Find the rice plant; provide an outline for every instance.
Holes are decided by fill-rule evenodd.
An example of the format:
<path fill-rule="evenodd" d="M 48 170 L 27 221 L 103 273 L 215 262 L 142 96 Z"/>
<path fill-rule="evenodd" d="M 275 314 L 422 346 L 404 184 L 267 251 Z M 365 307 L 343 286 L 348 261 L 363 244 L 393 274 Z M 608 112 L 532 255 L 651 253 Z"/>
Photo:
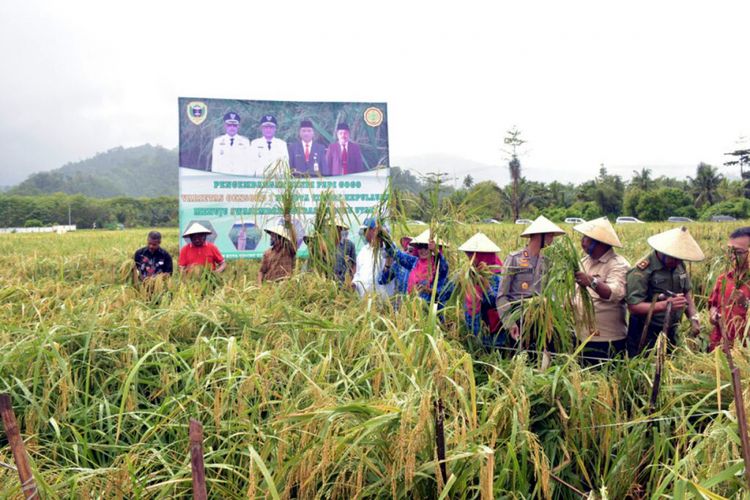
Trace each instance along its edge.
<path fill-rule="evenodd" d="M 202 421 L 209 496 L 216 498 L 580 498 L 580 491 L 594 498 L 733 498 L 746 496 L 736 413 L 728 364 L 722 352 L 705 353 L 705 340 L 683 343 L 665 358 L 658 409 L 649 409 L 655 354 L 583 369 L 562 342 L 548 369 L 540 370 L 525 352 L 513 357 L 474 348 L 460 322 L 461 304 L 455 301 L 441 323 L 415 297 L 405 297 L 398 310 L 344 292 L 322 272 L 298 273 L 286 281 L 263 287 L 256 286 L 257 262 L 234 261 L 217 282 L 174 275 L 137 287 L 130 280 L 130 260 L 146 231 L 8 235 L 0 239 L 0 325 L 0 392 L 10 393 L 41 492 L 45 497 L 162 498 L 191 495 L 188 437 L 189 417 Z M 571 278 L 575 247 L 561 240 L 546 250 L 555 280 L 548 292 L 545 317 L 557 332 L 571 331 L 575 285 Z M 712 286 L 726 228 L 698 223 L 694 231 L 710 259 L 690 267 L 695 293 L 700 298 Z M 474 226 L 457 224 L 439 235 L 454 248 L 479 228 L 508 252 L 520 246 L 517 225 Z M 649 224 L 623 228 L 624 254 L 632 263 L 647 252 L 645 238 L 666 227 Z M 443 401 L 447 480 L 442 479 L 437 455 L 434 403 Z M 326 195 L 313 224 L 317 233 L 326 234 L 342 207 Z M 21 496 L 16 473 L 0 465 L 0 497 Z M 738 345 L 731 353 L 741 374 L 750 374 L 750 355 Z M 164 229 L 165 248 L 174 255 L 177 250 L 177 229 Z M 457 273 L 466 271 L 467 261 L 448 249 L 447 256 Z M 0 438 L 0 463 L 13 463 L 6 442 Z M 317 248 L 330 253 L 325 237 Z M 396 226 L 393 237 L 405 234 Z"/>

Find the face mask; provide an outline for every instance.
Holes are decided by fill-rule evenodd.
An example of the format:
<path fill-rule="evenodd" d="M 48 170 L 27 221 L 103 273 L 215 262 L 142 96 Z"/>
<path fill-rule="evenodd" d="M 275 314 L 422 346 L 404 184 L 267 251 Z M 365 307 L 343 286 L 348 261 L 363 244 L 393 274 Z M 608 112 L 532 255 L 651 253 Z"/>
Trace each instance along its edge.
<path fill-rule="evenodd" d="M 586 249 L 586 253 L 590 256 L 592 255 L 594 250 L 595 250 L 597 243 L 595 240 L 592 240 L 590 244 L 588 245 Z"/>

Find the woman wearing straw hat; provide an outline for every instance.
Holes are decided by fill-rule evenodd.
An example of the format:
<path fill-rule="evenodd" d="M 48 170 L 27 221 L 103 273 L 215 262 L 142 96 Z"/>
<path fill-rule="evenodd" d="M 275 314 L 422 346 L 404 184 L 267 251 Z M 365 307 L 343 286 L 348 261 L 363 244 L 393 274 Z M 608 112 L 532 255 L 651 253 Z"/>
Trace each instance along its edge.
<path fill-rule="evenodd" d="M 460 246 L 459 251 L 465 252 L 471 263 L 471 270 L 477 278 L 471 279 L 465 297 L 465 318 L 467 329 L 479 338 L 484 329 L 484 332 L 481 336 L 482 343 L 487 347 L 501 347 L 504 343 L 504 335 L 500 336 L 501 324 L 495 303 L 500 289 L 502 262 L 496 255 L 501 249 L 483 233 L 478 232 Z"/>
<path fill-rule="evenodd" d="M 400 250 L 396 252 L 394 256 L 388 256 L 379 282 L 383 284 L 397 278 L 396 291 L 403 293 L 416 293 L 428 303 L 431 299 L 434 284 L 436 301 L 439 305 L 443 303 L 452 290 L 447 278 L 448 272 L 448 265 L 440 250 L 446 243 L 439 239 L 436 244 L 428 229 L 411 240 L 410 245 L 416 249 L 418 255 L 414 256 Z M 402 272 L 394 272 L 400 268 Z M 434 282 L 437 274 L 437 283 Z"/>
<path fill-rule="evenodd" d="M 288 229 L 282 225 L 277 225 L 264 230 L 269 234 L 271 246 L 264 252 L 258 276 L 259 285 L 265 281 L 277 281 L 289 277 L 294 272 L 296 257 L 296 245 Z"/>
<path fill-rule="evenodd" d="M 540 216 L 520 235 L 528 239 L 528 244 L 524 249 L 510 254 L 505 260 L 503 277 L 497 302 L 498 311 L 505 330 L 510 333 L 512 339 L 518 342 L 522 333 L 519 325 L 512 320 L 512 313 L 514 309 L 522 305 L 522 301 L 540 293 L 545 267 L 544 257 L 540 254 L 542 249 L 552 243 L 554 237 L 566 233 L 544 216 Z"/>
<path fill-rule="evenodd" d="M 213 232 L 201 224 L 196 222 L 189 226 L 187 230 L 183 233 L 183 237 L 189 238 L 190 242 L 181 249 L 178 262 L 181 272 L 185 272 L 200 267 L 206 267 L 211 266 L 212 270 L 218 273 L 222 272 L 226 267 L 226 262 L 218 248 L 212 243 L 206 241 L 207 236 Z"/>
<path fill-rule="evenodd" d="M 648 243 L 654 250 L 627 273 L 627 283 L 626 300 L 630 314 L 627 338 L 628 355 L 635 356 L 645 348 L 653 347 L 659 334 L 663 330 L 669 303 L 671 306 L 671 313 L 668 337 L 670 343 L 675 344 L 677 326 L 684 312 L 687 311 L 693 333 L 697 333 L 701 330 L 691 292 L 692 284 L 683 262 L 688 261 L 697 262 L 705 258 L 699 246 L 689 233 L 687 228 L 683 226 L 657 234 L 647 239 Z"/>
<path fill-rule="evenodd" d="M 626 275 L 630 267 L 628 261 L 614 251 L 613 247 L 621 249 L 622 245 L 612 225 L 606 217 L 575 225 L 573 229 L 582 234 L 581 245 L 585 253 L 581 260 L 581 269 L 575 273 L 576 281 L 580 287 L 579 292 L 589 294 L 593 303 L 595 327 L 594 331 L 577 330 L 578 339 L 587 343 L 583 352 L 585 365 L 592 358 L 608 359 L 625 350 L 627 333 L 625 294 L 626 290 Z"/>

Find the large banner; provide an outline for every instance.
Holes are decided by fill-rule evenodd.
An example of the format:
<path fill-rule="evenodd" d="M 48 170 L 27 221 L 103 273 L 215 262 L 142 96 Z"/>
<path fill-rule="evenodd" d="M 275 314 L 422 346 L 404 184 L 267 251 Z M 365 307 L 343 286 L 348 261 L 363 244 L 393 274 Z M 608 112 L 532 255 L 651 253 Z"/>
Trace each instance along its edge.
<path fill-rule="evenodd" d="M 270 239 L 264 228 L 277 224 L 282 215 L 281 193 L 292 185 L 299 210 L 294 216 L 302 257 L 307 253 L 302 238 L 322 192 L 331 189 L 349 208 L 350 237 L 359 247 L 362 243 L 357 236 L 357 226 L 380 202 L 385 193 L 389 172 L 387 109 L 386 103 L 351 103 L 260 101 L 199 98 L 179 98 L 179 194 L 180 226 L 182 233 L 196 222 L 213 231 L 208 240 L 216 244 L 226 258 L 260 258 Z"/>

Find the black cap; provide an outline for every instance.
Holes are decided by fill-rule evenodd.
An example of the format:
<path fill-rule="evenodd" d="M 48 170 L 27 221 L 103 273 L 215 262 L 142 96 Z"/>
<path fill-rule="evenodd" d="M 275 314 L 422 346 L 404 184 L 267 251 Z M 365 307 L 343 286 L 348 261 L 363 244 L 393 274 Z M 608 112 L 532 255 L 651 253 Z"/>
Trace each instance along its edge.
<path fill-rule="evenodd" d="M 305 128 L 305 127 L 309 128 L 313 128 L 313 125 L 311 121 L 309 120 L 302 120 L 300 124 L 300 128 Z"/>
<path fill-rule="evenodd" d="M 339 123 L 336 128 L 337 131 L 341 130 L 345 130 L 349 131 L 350 130 L 348 124 L 341 122 L 343 123 Z"/>
<path fill-rule="evenodd" d="M 276 126 L 277 125 L 277 121 L 275 117 L 273 115 L 267 114 L 262 117 L 260 121 L 260 125 L 262 126 L 263 125 L 272 124 Z"/>
<path fill-rule="evenodd" d="M 224 122 L 228 124 L 233 124 L 238 125 L 240 121 L 240 117 L 237 113 L 233 112 L 229 112 L 224 115 Z"/>

